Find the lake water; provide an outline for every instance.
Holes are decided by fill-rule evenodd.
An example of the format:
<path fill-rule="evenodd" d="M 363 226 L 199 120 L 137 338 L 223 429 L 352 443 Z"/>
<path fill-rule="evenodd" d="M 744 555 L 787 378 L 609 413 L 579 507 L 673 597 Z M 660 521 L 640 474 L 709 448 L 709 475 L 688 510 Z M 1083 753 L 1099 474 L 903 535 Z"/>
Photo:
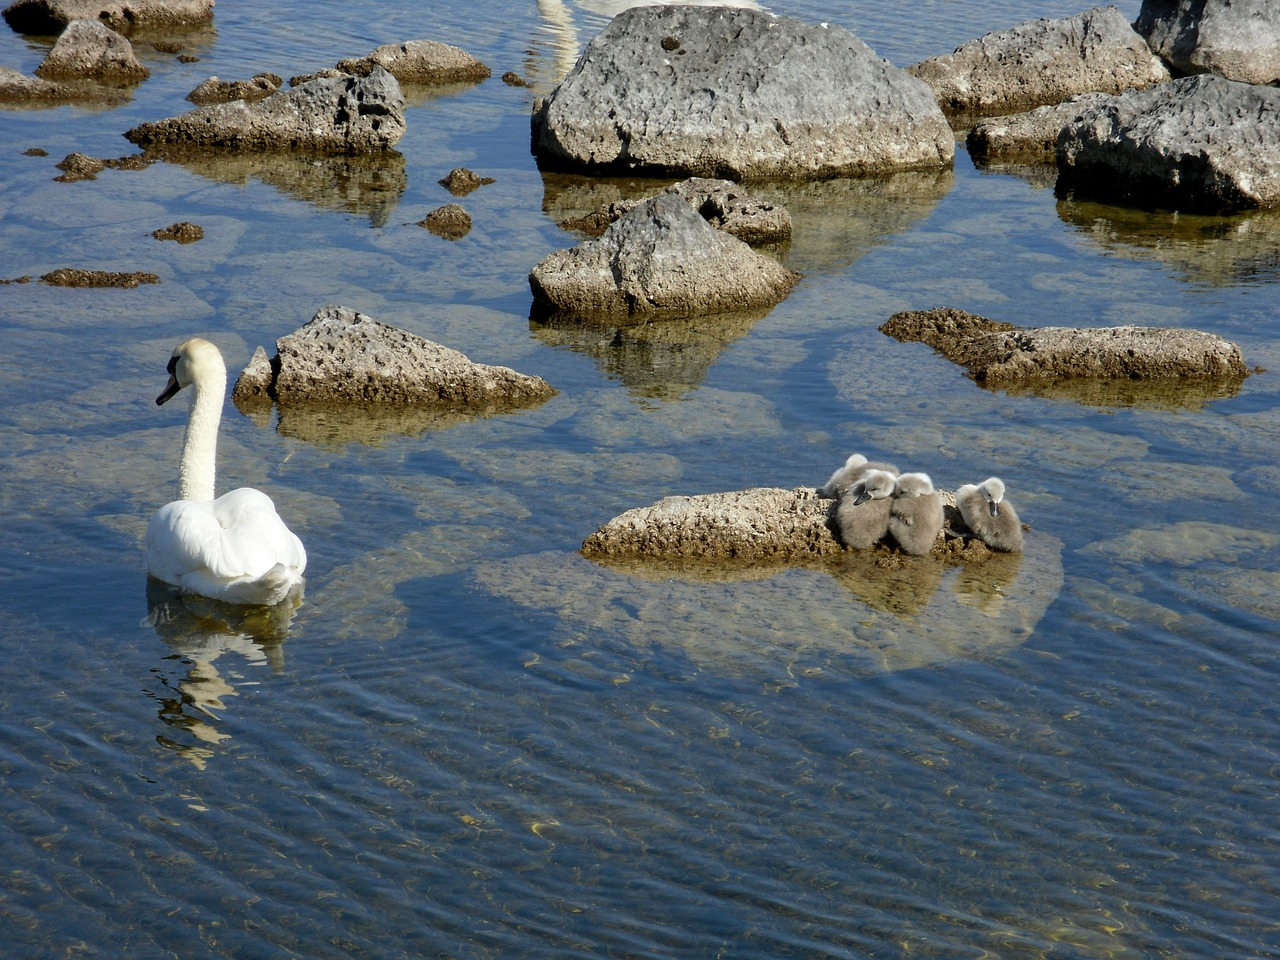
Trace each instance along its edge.
<path fill-rule="evenodd" d="M 188 38 L 189 62 L 140 46 L 153 76 L 121 107 L 0 110 L 0 278 L 35 277 L 60 267 L 153 271 L 162 283 L 125 290 L 0 285 L 0 943 L 21 958 L 673 957 L 1246 958 L 1280 957 L 1280 714 L 1278 710 L 1280 380 L 1280 222 L 1275 215 L 1195 219 L 1058 200 L 1044 171 L 977 171 L 962 148 L 948 174 L 768 189 L 796 218 L 786 262 L 805 277 L 784 303 L 760 316 L 615 330 L 531 323 L 527 271 L 545 255 L 578 242 L 558 221 L 651 185 L 540 176 L 528 151 L 530 109 L 607 19 L 605 4 L 484 0 L 466 9 L 410 3 L 219 3 L 212 29 Z M 544 377 L 560 392 L 539 407 L 490 417 L 251 418 L 228 406 L 220 438 L 220 489 L 251 483 L 268 491 L 310 553 L 305 599 L 293 615 L 226 621 L 218 610 L 148 595 L 140 541 L 148 516 L 174 495 L 183 406 L 155 407 L 172 346 L 191 334 L 215 339 L 233 369 L 334 302 L 492 362 Z M 923 562 L 891 576 L 859 556 L 834 569 L 679 571 L 598 566 L 577 550 L 610 517 L 668 495 L 820 483 L 853 450 L 929 472 L 944 489 L 999 473 L 1029 528 L 1027 555 L 960 570 Z M 496 76 L 476 87 L 410 92 L 409 129 L 393 158 L 345 166 L 253 157 L 106 171 L 90 182 L 53 182 L 67 153 L 113 158 L 136 152 L 120 134 L 138 123 L 186 111 L 185 94 L 209 76 L 299 75 L 390 41 L 451 41 L 487 62 Z M 923 345 L 892 342 L 877 329 L 893 312 L 943 304 L 1026 325 L 1186 325 L 1229 337 L 1262 372 L 1231 390 L 986 391 Z M 781 0 L 773 11 L 846 26 L 902 66 L 1026 18 L 1078 13 L 1069 3 Z M 0 64 L 32 72 L 48 44 L 0 29 Z M 448 201 L 464 205 L 474 227 L 456 242 L 416 225 Z M 437 181 L 461 165 L 497 181 L 457 201 Z M 150 232 L 186 219 L 204 227 L 200 243 L 157 242 Z"/>

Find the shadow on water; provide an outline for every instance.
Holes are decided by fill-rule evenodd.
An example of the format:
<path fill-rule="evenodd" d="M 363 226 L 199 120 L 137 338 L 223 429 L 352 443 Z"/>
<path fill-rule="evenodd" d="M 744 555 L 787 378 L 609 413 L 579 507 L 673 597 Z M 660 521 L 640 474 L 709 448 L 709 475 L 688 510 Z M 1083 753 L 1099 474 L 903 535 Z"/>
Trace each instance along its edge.
<path fill-rule="evenodd" d="M 193 174 L 222 183 L 242 186 L 252 179 L 273 187 L 292 199 L 305 201 L 321 209 L 345 212 L 368 218 L 373 227 L 385 226 L 406 190 L 408 183 L 404 156 L 393 150 L 367 155 L 348 155 L 260 152 L 238 152 L 226 150 L 150 147 L 144 154 L 148 160 L 160 160 L 181 165 Z"/>
<path fill-rule="evenodd" d="M 567 628 L 586 640 L 596 634 L 623 637 L 638 650 L 661 648 L 687 656 L 701 671 L 755 679 L 776 677 L 780 670 L 833 671 L 837 674 L 875 674 L 1001 655 L 1027 641 L 1063 586 L 1062 543 L 1050 535 L 1031 532 L 1021 557 L 994 556 L 980 564 L 950 566 L 930 558 L 907 558 L 880 551 L 851 552 L 828 566 L 701 566 L 589 560 L 579 554 L 543 553 L 497 561 L 475 569 L 480 588 L 534 610 L 556 610 Z"/>
<path fill-rule="evenodd" d="M 148 576 L 146 586 L 148 615 L 143 624 L 150 626 L 172 651 L 164 662 L 182 665 L 176 670 L 160 666 L 153 670 L 161 686 L 150 694 L 158 703 L 159 718 L 174 731 L 174 736 L 159 736 L 158 741 L 202 770 L 215 754 L 211 748 L 231 738 L 218 725 L 229 698 L 238 695 L 233 682 L 240 677 L 235 669 L 218 669 L 214 662 L 228 654 L 236 654 L 252 666 L 268 665 L 275 674 L 284 671 L 284 645 L 292 622 L 304 599 L 301 585 L 282 601 L 271 607 L 240 606 L 193 595 L 183 595 L 168 585 Z"/>

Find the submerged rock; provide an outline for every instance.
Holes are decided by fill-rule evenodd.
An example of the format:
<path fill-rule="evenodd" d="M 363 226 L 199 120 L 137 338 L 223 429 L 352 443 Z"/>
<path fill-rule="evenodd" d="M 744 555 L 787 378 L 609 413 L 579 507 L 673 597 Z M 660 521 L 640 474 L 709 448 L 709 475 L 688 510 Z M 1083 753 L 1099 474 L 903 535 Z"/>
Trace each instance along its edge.
<path fill-rule="evenodd" d="M 432 233 L 445 239 L 456 240 L 466 236 L 472 225 L 471 217 L 460 204 L 447 204 L 428 214 L 418 225 L 425 227 Z"/>
<path fill-rule="evenodd" d="M 203 228 L 196 224 L 185 221 L 173 223 L 166 228 L 154 230 L 152 236 L 158 240 L 172 240 L 184 245 L 201 240 L 204 235 Z"/>
<path fill-rule="evenodd" d="M 162 27 L 185 26 L 207 23 L 213 16 L 214 0 L 15 0 L 2 14 L 13 30 L 22 33 L 51 35 L 58 33 L 72 21 L 84 19 L 96 21 L 113 29 L 127 31 L 137 27 Z"/>
<path fill-rule="evenodd" d="M 1179 72 L 1188 74 L 1209 73 L 1250 84 L 1270 84 L 1280 81 L 1280 4 L 1274 0 L 1144 0 L 1134 26 L 1153 50 Z"/>
<path fill-rule="evenodd" d="M 41 280 L 49 285 L 67 287 L 100 287 L 135 288 L 142 284 L 157 284 L 161 281 L 157 275 L 141 271 L 119 272 L 91 270 L 76 268 L 60 268 L 40 276 Z"/>
<path fill-rule="evenodd" d="M 1115 93 L 1134 88 L 1144 88 L 1170 79 L 1168 71 L 1115 6 L 1093 8 L 1070 18 L 1032 20 L 1006 30 L 994 32 L 958 47 L 952 54 L 931 58 L 908 68 L 909 72 L 928 83 L 945 113 L 956 115 L 974 115 L 1012 113 L 1059 102 L 1069 95 L 1091 92 Z"/>
<path fill-rule="evenodd" d="M 491 184 L 495 182 L 495 178 L 479 175 L 469 169 L 460 167 L 452 169 L 446 177 L 438 181 L 443 186 L 452 194 L 456 196 L 465 196 L 482 186 Z"/>
<path fill-rule="evenodd" d="M 686 315 L 748 309 L 781 301 L 800 278 L 775 260 L 752 250 L 746 244 L 712 227 L 685 201 L 672 194 L 661 194 L 640 204 L 608 228 L 601 237 L 545 257 L 530 273 L 530 284 L 537 301 L 558 313 L 594 317 L 636 317 L 662 315 Z"/>
<path fill-rule="evenodd" d="M 96 20 L 74 20 L 67 26 L 35 72 L 37 76 L 47 79 L 87 79 L 112 82 L 137 82 L 149 77 L 149 71 L 137 60 L 129 40 Z"/>
<path fill-rule="evenodd" d="M 267 361 L 265 352 L 256 353 L 232 392 L 235 402 L 260 403 L 264 392 L 282 406 L 300 403 L 323 403 L 468 406 L 511 405 L 543 401 L 556 392 L 541 378 L 524 375 L 505 367 L 476 364 L 463 354 L 344 307 L 333 305 L 324 307 L 304 326 L 277 341 L 277 358 Z"/>
<path fill-rule="evenodd" d="M 190 92 L 185 99 L 197 105 L 204 105 L 242 100 L 251 102 L 263 99 L 277 92 L 283 84 L 282 78 L 277 75 L 269 73 L 258 73 L 249 80 L 224 81 L 216 76 L 209 77 Z"/>
<path fill-rule="evenodd" d="M 387 149 L 397 143 L 405 131 L 404 100 L 398 83 L 391 74 L 376 66 L 368 77 L 323 78 L 307 82 L 252 103 L 240 100 L 200 107 L 185 115 L 140 125 L 124 134 L 130 141 L 151 148 L 224 148 L 246 150 L 309 150 L 348 153 L 374 152 Z"/>
<path fill-rule="evenodd" d="M 445 43 L 431 40 L 414 40 L 399 44 L 385 44 L 363 57 L 342 59 L 335 67 L 343 73 L 368 76 L 376 66 L 386 69 L 401 83 L 435 84 L 484 80 L 492 74 L 490 68 L 462 49 Z"/>
<path fill-rule="evenodd" d="M 728 178 L 818 178 L 880 174 L 898 169 L 944 167 L 954 159 L 954 137 L 926 84 L 884 61 L 854 35 L 837 26 L 816 26 L 750 9 L 677 5 L 636 7 L 619 14 L 591 43 L 572 71 L 548 97 L 536 103 L 532 119 L 533 151 L 544 166 L 599 172 L 637 171 Z"/>
<path fill-rule="evenodd" d="M 1076 328 L 1056 327 L 1020 328 L 952 308 L 897 313 L 881 326 L 881 331 L 902 342 L 918 341 L 932 346 L 949 359 L 966 366 L 972 379 L 989 385 L 1031 380 L 1114 379 L 1123 380 L 1201 378 L 1241 380 L 1248 374 L 1238 346 L 1214 335 L 1189 329 L 1128 326 L 1109 328 Z"/>
<path fill-rule="evenodd" d="M 1183 210 L 1218 212 L 1277 205 L 1280 194 L 1280 88 L 1242 83 L 1208 75 L 1184 78 L 1146 90 L 1128 92 L 1084 107 L 1078 120 L 1064 128 L 1057 143 L 1058 191 L 1140 206 L 1165 206 Z"/>

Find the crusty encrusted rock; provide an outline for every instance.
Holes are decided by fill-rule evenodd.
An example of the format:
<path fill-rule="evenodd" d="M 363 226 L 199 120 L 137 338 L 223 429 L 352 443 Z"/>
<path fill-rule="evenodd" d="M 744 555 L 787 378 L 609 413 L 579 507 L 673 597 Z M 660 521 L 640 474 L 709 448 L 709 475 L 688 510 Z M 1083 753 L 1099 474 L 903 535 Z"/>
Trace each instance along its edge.
<path fill-rule="evenodd" d="M 1200 75 L 1107 98 L 1082 111 L 1080 118 L 1063 129 L 1057 145 L 1058 193 L 1079 194 L 1128 205 L 1172 207 L 1179 210 L 1218 213 L 1280 204 L 1280 89 Z"/>
<path fill-rule="evenodd" d="M 244 375 L 244 388 L 238 381 L 233 397 L 260 398 L 266 368 L 274 373 L 268 393 L 282 406 L 297 403 L 354 403 L 400 405 L 511 406 L 545 400 L 556 392 L 541 378 L 521 374 L 508 368 L 474 363 L 461 353 L 341 306 L 331 305 L 320 309 L 313 319 L 293 333 L 276 340 L 277 357 L 264 365 L 256 353 Z"/>
<path fill-rule="evenodd" d="M 687 202 L 672 194 L 661 194 L 643 202 L 609 227 L 602 236 L 547 256 L 530 272 L 530 284 L 536 300 L 556 313 L 599 318 L 683 315 L 740 310 L 778 303 L 800 278 L 772 258 L 756 252 L 744 243 L 712 227 Z"/>
<path fill-rule="evenodd" d="M 669 560 L 795 561 L 837 556 L 844 552 L 831 523 L 834 501 L 819 498 L 813 488 L 754 488 L 749 490 L 693 496 L 670 496 L 650 506 L 632 509 L 611 520 L 584 541 L 582 552 L 589 557 L 638 557 Z"/>
<path fill-rule="evenodd" d="M 225 81 L 216 76 L 209 77 L 190 92 L 185 99 L 195 104 L 202 105 L 231 102 L 235 100 L 254 101 L 263 99 L 277 92 L 283 84 L 283 79 L 275 74 L 265 72 L 256 74 L 248 81 L 241 80 Z"/>
<path fill-rule="evenodd" d="M 1280 3 L 1275 0 L 1144 0 L 1134 27 L 1154 51 L 1182 74 L 1211 73 L 1228 79 L 1255 84 L 1270 84 L 1280 80 Z"/>
<path fill-rule="evenodd" d="M 213 15 L 214 0 L 15 0 L 2 14 L 13 30 L 22 33 L 55 35 L 74 20 L 93 20 L 119 31 L 127 31 L 137 27 L 185 27 L 209 22 Z"/>
<path fill-rule="evenodd" d="M 203 106 L 181 116 L 143 124 L 128 131 L 125 136 L 133 142 L 151 148 L 215 148 L 257 150 L 310 150 L 322 152 L 357 153 L 384 151 L 397 143 L 405 131 L 404 100 L 398 81 L 386 71 L 376 66 L 367 77 L 318 78 L 252 103 L 240 100 Z"/>
<path fill-rule="evenodd" d="M 366 76 L 375 66 L 385 68 L 401 83 L 436 84 L 484 80 L 492 74 L 490 68 L 467 52 L 455 46 L 432 40 L 414 40 L 399 44 L 384 44 L 365 56 L 340 60 L 335 67 L 344 73 Z"/>
<path fill-rule="evenodd" d="M 1078 328 L 1056 327 L 1020 328 L 950 307 L 897 313 L 879 328 L 894 339 L 927 343 L 949 359 L 966 367 L 972 379 L 989 385 L 1027 380 L 1212 378 L 1242 380 L 1248 373 L 1238 346 L 1215 335 L 1190 329 L 1125 326 L 1110 328 Z"/>
<path fill-rule="evenodd" d="M 984 119 L 974 123 L 967 136 L 966 146 L 972 158 L 979 163 L 996 161 L 1055 164 L 1058 137 L 1065 127 L 1080 120 L 1085 110 L 1096 107 L 1111 95 L 1091 92 L 1070 97 L 1059 104 L 1047 105 L 1025 112 Z"/>
<path fill-rule="evenodd" d="M 955 116 L 1010 113 L 1059 102 L 1069 95 L 1090 92 L 1116 93 L 1133 88 L 1141 88 L 1169 80 L 1168 71 L 1115 6 L 1093 8 L 1071 18 L 1032 20 L 1006 30 L 993 32 L 959 47 L 951 54 L 928 59 L 907 69 L 930 85 L 944 112 Z"/>
<path fill-rule="evenodd" d="M 791 238 L 792 218 L 786 208 L 755 197 L 745 188 L 729 180 L 694 177 L 666 187 L 663 192 L 673 194 L 686 200 L 713 226 L 749 244 L 755 245 L 782 242 Z M 606 204 L 584 217 L 564 222 L 560 226 L 598 236 L 612 223 L 640 204 L 642 200 L 619 200 Z"/>
<path fill-rule="evenodd" d="M 39 76 L 46 79 L 88 79 L 111 82 L 138 82 L 148 77 L 149 71 L 138 60 L 128 39 L 96 20 L 74 20 L 67 26 L 35 72 Z"/>
<path fill-rule="evenodd" d="M 532 120 L 533 150 L 542 166 L 600 173 L 625 172 L 746 179 L 772 177 L 799 179 L 882 174 L 896 170 L 946 167 L 954 158 L 954 137 L 928 86 L 879 57 L 853 34 L 835 25 L 814 25 L 756 10 L 719 6 L 637 6 L 618 14 L 590 44 L 576 65 L 552 93 L 535 104 Z"/>

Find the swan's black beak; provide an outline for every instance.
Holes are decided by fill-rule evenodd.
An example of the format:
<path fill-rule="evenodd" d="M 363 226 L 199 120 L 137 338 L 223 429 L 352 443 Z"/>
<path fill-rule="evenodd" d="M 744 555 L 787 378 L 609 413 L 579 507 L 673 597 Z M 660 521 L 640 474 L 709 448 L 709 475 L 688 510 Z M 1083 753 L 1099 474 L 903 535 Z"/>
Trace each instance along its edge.
<path fill-rule="evenodd" d="M 989 501 L 989 507 L 990 515 L 993 517 L 998 517 L 999 513 L 999 505 L 998 501 Z"/>
<path fill-rule="evenodd" d="M 871 495 L 864 489 L 859 493 L 857 494 L 854 500 L 854 506 L 860 505 L 871 499 Z"/>
<path fill-rule="evenodd" d="M 175 375 L 171 373 L 167 384 L 163 392 L 157 397 L 155 401 L 157 405 L 162 405 L 178 393 L 181 387 Z"/>

